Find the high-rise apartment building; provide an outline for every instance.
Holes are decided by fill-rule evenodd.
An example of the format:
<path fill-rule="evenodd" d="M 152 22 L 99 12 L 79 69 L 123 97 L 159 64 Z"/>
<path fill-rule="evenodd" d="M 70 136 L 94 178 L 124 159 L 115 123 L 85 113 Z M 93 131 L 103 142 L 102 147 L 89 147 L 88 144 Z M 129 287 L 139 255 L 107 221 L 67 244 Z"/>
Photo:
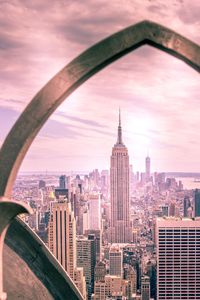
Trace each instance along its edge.
<path fill-rule="evenodd" d="M 100 194 L 98 193 L 90 193 L 88 197 L 89 211 L 89 229 L 94 230 L 100 230 L 101 228 L 101 213 L 100 198 Z"/>
<path fill-rule="evenodd" d="M 121 249 L 117 246 L 112 245 L 109 252 L 109 274 L 117 276 L 122 277 L 123 273 L 123 253 Z"/>
<path fill-rule="evenodd" d="M 200 221 L 192 219 L 168 218 L 166 219 L 162 218 L 158 218 L 156 222 L 156 236 L 157 240 L 156 244 L 157 250 L 157 300 L 176 300 L 174 299 L 185 300 L 200 299 L 200 225 Z"/>
<path fill-rule="evenodd" d="M 67 271 L 71 278 L 74 278 L 74 270 L 76 266 L 76 223 L 73 212 L 71 209 L 71 203 L 66 199 L 61 199 L 52 204 L 52 213 L 49 225 L 48 243 L 50 249 L 54 255 L 59 261 L 66 271 Z"/>
<path fill-rule="evenodd" d="M 83 222 L 83 226 L 82 231 L 83 229 L 83 236 L 85 233 L 89 228 L 89 214 L 88 209 L 85 209 L 85 210 L 82 215 Z"/>
<path fill-rule="evenodd" d="M 112 149 L 111 161 L 110 170 L 110 186 L 111 208 L 111 218 L 110 239 L 111 243 L 125 243 L 130 241 L 130 229 L 129 206 L 129 159 L 128 150 L 122 141 L 122 131 L 120 113 L 119 114 L 118 137 L 117 142 Z"/>
<path fill-rule="evenodd" d="M 149 181 L 151 176 L 150 169 L 150 158 L 148 155 L 145 160 L 145 174 L 146 176 L 145 175 L 146 178 L 147 183 Z"/>
<path fill-rule="evenodd" d="M 94 286 L 94 271 L 96 262 L 95 241 L 95 236 L 93 235 L 88 235 L 88 237 L 81 236 L 77 238 L 77 265 L 78 267 L 82 267 L 84 271 L 84 275 L 86 280 L 86 284 L 88 295 L 88 299 L 90 299 L 93 292 Z"/>
<path fill-rule="evenodd" d="M 95 248 L 96 258 L 96 262 L 99 262 L 101 260 L 102 256 L 102 231 L 100 230 L 96 230 L 88 229 L 90 230 L 85 230 L 85 234 L 86 236 L 90 235 L 94 235 L 95 239 Z"/>

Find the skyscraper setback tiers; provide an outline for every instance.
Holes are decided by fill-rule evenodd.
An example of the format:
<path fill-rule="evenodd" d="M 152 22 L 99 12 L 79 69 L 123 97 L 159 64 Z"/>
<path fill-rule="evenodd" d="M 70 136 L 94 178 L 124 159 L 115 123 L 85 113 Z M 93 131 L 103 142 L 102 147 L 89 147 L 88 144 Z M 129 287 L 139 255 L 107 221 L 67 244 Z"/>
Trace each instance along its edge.
<path fill-rule="evenodd" d="M 129 161 L 128 150 L 122 141 L 122 137 L 121 116 L 119 110 L 119 116 L 118 135 L 117 142 L 114 146 L 112 150 L 111 160 L 110 167 L 110 187 L 111 209 L 111 218 L 110 239 L 111 243 L 126 243 L 130 241 L 130 230 L 129 207 Z"/>

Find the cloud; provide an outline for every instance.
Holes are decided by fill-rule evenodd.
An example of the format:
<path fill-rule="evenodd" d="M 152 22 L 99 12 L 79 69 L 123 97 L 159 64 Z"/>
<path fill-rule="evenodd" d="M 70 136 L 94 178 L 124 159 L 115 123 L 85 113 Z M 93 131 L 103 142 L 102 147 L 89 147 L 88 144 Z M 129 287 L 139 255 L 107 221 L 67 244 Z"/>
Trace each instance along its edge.
<path fill-rule="evenodd" d="M 58 112 L 57 115 L 59 115 L 67 119 L 68 120 L 74 121 L 80 123 L 91 126 L 96 127 L 104 128 L 108 126 L 106 126 L 101 124 L 95 121 L 91 120 L 84 119 L 79 117 L 67 115 L 62 112 Z"/>
<path fill-rule="evenodd" d="M 83 123 L 88 125 L 90 126 L 85 127 L 80 126 L 82 125 L 76 125 L 70 124 L 70 122 L 65 123 L 57 121 L 50 119 L 44 126 L 40 132 L 39 136 L 44 137 L 46 137 L 56 139 L 63 139 L 63 138 L 67 140 L 68 138 L 72 139 L 76 139 L 82 137 L 86 138 L 91 137 L 92 132 L 93 133 L 97 133 L 106 136 L 115 136 L 110 132 L 105 130 L 101 130 L 92 126 L 93 122 L 83 122 L 83 120 L 78 120 L 79 123 Z M 80 118 L 69 117 L 68 119 L 76 120 Z"/>
<path fill-rule="evenodd" d="M 185 5 L 178 10 L 178 15 L 181 20 L 182 21 L 186 24 L 197 26 L 199 29 L 200 25 L 200 19 L 199 15 L 200 7 L 200 2 L 198 1 L 193 1 L 189 4 L 191 5 Z"/>

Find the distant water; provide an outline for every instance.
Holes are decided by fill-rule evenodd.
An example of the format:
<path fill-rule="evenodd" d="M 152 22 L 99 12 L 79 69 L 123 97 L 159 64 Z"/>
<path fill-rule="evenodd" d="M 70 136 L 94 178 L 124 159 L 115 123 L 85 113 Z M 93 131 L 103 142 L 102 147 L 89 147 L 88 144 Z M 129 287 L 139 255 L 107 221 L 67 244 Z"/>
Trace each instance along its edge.
<path fill-rule="evenodd" d="M 196 188 L 200 189 L 200 179 L 199 177 L 199 182 L 195 182 L 194 180 L 196 179 L 197 181 L 197 178 L 193 179 L 195 178 L 188 177 L 184 177 L 180 178 L 181 177 L 177 178 L 176 179 L 178 183 L 179 180 L 182 181 L 184 189 L 196 189 Z"/>

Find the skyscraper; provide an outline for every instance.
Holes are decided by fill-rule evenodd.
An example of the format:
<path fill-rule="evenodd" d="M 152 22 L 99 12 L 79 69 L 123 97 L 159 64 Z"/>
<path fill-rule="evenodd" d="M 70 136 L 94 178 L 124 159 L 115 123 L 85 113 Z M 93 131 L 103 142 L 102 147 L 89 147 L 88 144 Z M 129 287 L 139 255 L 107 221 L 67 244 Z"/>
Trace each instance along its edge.
<path fill-rule="evenodd" d="M 148 182 L 150 179 L 151 174 L 150 173 L 150 158 L 148 155 L 145 160 L 145 169 L 146 181 Z"/>
<path fill-rule="evenodd" d="M 85 230 L 85 234 L 86 236 L 93 235 L 95 236 L 95 246 L 96 258 L 96 262 L 99 262 L 101 260 L 102 250 L 102 231 L 100 230 L 87 229 L 89 230 Z"/>
<path fill-rule="evenodd" d="M 196 299 L 200 299 L 200 276 L 199 278 L 200 270 L 200 221 L 190 219 L 168 218 L 166 219 L 162 218 L 158 218 L 156 222 L 157 254 L 157 300 L 176 299 L 185 299 L 189 300 Z"/>
<path fill-rule="evenodd" d="M 66 199 L 61 199 L 53 203 L 52 211 L 52 215 L 49 223 L 49 227 L 48 244 L 50 249 L 61 264 L 68 273 L 73 280 L 74 276 L 74 270 L 76 266 L 76 223 L 73 212 L 71 209 L 71 203 Z"/>
<path fill-rule="evenodd" d="M 93 293 L 94 285 L 94 271 L 96 262 L 95 241 L 95 236 L 91 234 L 92 235 L 88 235 L 88 238 L 81 236 L 80 235 L 77 239 L 77 265 L 78 267 L 82 267 L 84 271 L 84 275 L 86 280 L 86 284 L 88 296 L 88 299 L 91 299 L 91 294 Z"/>
<path fill-rule="evenodd" d="M 129 161 L 128 150 L 122 141 L 122 132 L 120 112 L 119 113 L 118 138 L 116 143 L 112 149 L 111 161 L 110 172 L 110 186 L 111 208 L 111 222 L 110 239 L 111 243 L 125 243 L 130 241 L 130 232 L 129 209 Z"/>
<path fill-rule="evenodd" d="M 191 205 L 189 196 L 186 195 L 184 198 L 184 203 L 183 207 L 184 211 L 183 210 L 184 214 L 184 217 L 188 217 L 188 209 Z"/>
<path fill-rule="evenodd" d="M 101 228 L 101 213 L 100 198 L 100 194 L 98 193 L 93 193 L 95 192 L 91 193 L 90 192 L 88 201 L 89 205 L 89 229 L 96 230 L 100 230 Z"/>
<path fill-rule="evenodd" d="M 112 246 L 109 252 L 109 274 L 112 275 L 118 276 L 122 277 L 123 269 L 123 254 L 121 249 L 117 246 L 112 245 Z"/>
<path fill-rule="evenodd" d="M 194 217 L 200 217 L 200 189 L 195 189 L 194 196 Z"/>
<path fill-rule="evenodd" d="M 59 178 L 59 187 L 62 189 L 66 189 L 66 176 L 65 175 L 61 175 Z"/>

